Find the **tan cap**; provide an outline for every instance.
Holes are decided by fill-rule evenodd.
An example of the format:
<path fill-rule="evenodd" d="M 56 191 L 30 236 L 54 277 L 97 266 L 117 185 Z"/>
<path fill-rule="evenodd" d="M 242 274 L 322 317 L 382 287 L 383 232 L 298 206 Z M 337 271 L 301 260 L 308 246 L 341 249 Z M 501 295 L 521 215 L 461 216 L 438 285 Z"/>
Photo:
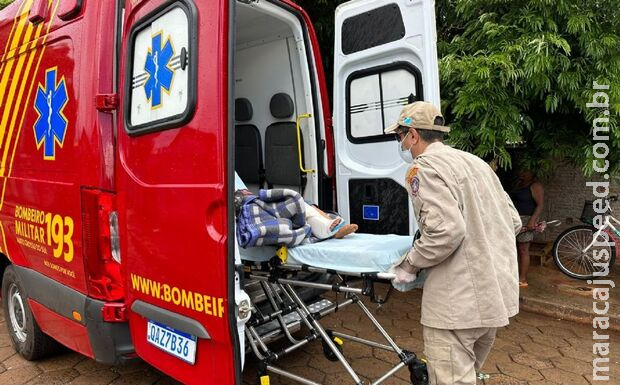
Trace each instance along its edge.
<path fill-rule="evenodd" d="M 419 129 L 440 131 L 446 133 L 450 131 L 449 127 L 434 124 L 435 118 L 439 117 L 443 118 L 441 113 L 434 105 L 429 102 L 422 101 L 418 101 L 407 105 L 403 108 L 399 117 L 398 121 L 385 129 L 385 134 L 389 134 L 396 133 L 399 126 L 411 127 Z"/>

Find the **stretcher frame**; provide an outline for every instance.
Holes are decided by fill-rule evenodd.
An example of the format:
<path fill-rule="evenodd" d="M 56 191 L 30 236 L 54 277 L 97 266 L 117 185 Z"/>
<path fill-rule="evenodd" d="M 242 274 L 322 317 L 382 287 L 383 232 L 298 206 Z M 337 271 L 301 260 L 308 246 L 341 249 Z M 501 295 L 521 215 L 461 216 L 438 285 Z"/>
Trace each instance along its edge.
<path fill-rule="evenodd" d="M 324 355 L 331 361 L 339 361 L 356 385 L 366 385 L 352 367 L 342 353 L 342 339 L 394 353 L 399 362 L 369 385 L 379 385 L 392 376 L 403 367 L 407 366 L 410 372 L 410 378 L 413 385 L 428 385 L 428 377 L 425 362 L 417 357 L 415 353 L 400 348 L 361 300 L 360 296 L 368 296 L 372 302 L 382 304 L 388 299 L 392 289 L 391 285 L 386 296 L 382 298 L 375 294 L 374 284 L 379 281 L 387 282 L 394 278 L 394 274 L 374 272 L 366 273 L 356 273 L 303 265 L 285 263 L 286 259 L 279 251 L 279 255 L 266 262 L 246 262 L 244 266 L 244 278 L 259 282 L 273 312 L 264 315 L 257 307 L 252 307 L 252 316 L 246 325 L 247 330 L 246 337 L 250 348 L 259 361 L 258 374 L 261 384 L 268 383 L 269 373 L 273 373 L 307 385 L 321 385 L 316 382 L 273 365 L 277 360 L 313 341 L 322 342 Z M 339 309 L 355 303 L 385 340 L 386 344 L 323 328 L 319 321 L 326 316 L 335 312 Z M 345 294 L 344 299 L 328 305 L 317 311 L 312 311 L 292 287 L 305 287 Z M 273 321 L 278 323 L 280 333 L 288 340 L 289 345 L 278 351 L 271 350 L 267 345 L 273 339 L 273 335 L 261 336 L 257 331 L 257 327 Z M 310 282 L 297 279 L 297 272 L 308 272 L 334 275 L 338 281 L 333 284 Z M 302 325 L 307 329 L 307 334 L 302 338 L 294 338 L 283 316 L 296 312 Z M 356 280 L 352 285 L 350 278 Z M 361 282 L 361 287 L 355 286 Z"/>

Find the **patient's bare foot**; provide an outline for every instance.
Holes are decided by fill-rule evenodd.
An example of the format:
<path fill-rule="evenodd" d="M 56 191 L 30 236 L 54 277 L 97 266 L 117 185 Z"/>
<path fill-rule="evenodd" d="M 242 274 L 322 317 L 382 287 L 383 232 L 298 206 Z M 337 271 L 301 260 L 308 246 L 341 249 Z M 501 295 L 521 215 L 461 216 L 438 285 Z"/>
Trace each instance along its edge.
<path fill-rule="evenodd" d="M 340 239 L 344 237 L 357 231 L 358 229 L 358 225 L 354 224 L 346 224 L 339 229 L 334 236 L 335 237 L 333 238 Z"/>

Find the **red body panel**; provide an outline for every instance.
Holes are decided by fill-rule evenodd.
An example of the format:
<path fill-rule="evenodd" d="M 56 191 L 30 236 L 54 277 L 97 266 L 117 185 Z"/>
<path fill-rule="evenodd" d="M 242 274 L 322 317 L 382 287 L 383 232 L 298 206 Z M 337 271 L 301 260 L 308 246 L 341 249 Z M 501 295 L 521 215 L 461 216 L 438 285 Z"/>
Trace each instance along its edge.
<path fill-rule="evenodd" d="M 227 2 L 198 2 L 198 88 L 195 114 L 189 123 L 181 127 L 132 137 L 123 132 L 123 118 L 119 117 L 118 187 L 123 265 L 130 286 L 127 299 L 128 306 L 139 300 L 196 320 L 206 328 L 212 339 L 198 339 L 196 362 L 193 366 L 167 354 L 146 342 L 146 319 L 135 313 L 130 313 L 130 326 L 137 354 L 146 361 L 185 383 L 216 384 L 234 384 L 234 368 L 229 319 L 227 289 L 233 272 L 227 271 L 228 220 L 226 182 L 228 151 L 228 11 Z M 127 7 L 122 52 L 127 52 L 128 36 L 134 23 L 161 5 L 163 1 L 143 2 Z M 170 288 L 170 297 L 163 290 L 158 294 L 147 294 L 133 283 L 139 281 Z M 175 303 L 174 293 L 192 293 L 193 307 Z M 211 301 L 210 312 L 196 304 L 197 294 L 205 303 Z M 121 63 L 121 79 L 126 80 L 126 56 Z M 214 299 L 217 312 L 212 312 Z"/>
<path fill-rule="evenodd" d="M 72 20 L 63 21 L 56 16 L 60 0 L 46 2 L 46 19 L 36 25 L 23 20 L 38 10 L 27 11 L 41 2 L 25 0 L 17 1 L 2 12 L 3 17 L 0 23 L 0 47 L 3 51 L 0 91 L 4 96 L 1 102 L 0 115 L 2 139 L 0 149 L 2 198 L 0 202 L 0 219 L 3 233 L 0 249 L 15 264 L 35 270 L 70 288 L 86 294 L 86 275 L 82 258 L 82 229 L 80 199 L 80 188 L 85 187 L 110 190 L 114 188 L 114 146 L 113 142 L 114 124 L 111 114 L 97 112 L 94 103 L 95 94 L 112 92 L 114 40 L 100 32 L 114 24 L 115 6 L 107 2 L 85 1 L 82 13 Z M 35 127 L 42 115 L 36 108 L 38 91 L 46 88 L 47 73 L 55 73 L 55 87 L 66 89 L 66 100 L 59 113 L 67 120 L 63 139 L 54 138 L 53 157 L 46 156 L 47 137 L 39 141 Z M 68 341 L 62 335 L 63 328 L 52 316 L 38 316 L 41 328 L 72 348 L 92 357 L 87 335 L 83 333 L 72 333 Z M 40 315 L 46 313 L 38 306 L 36 312 Z"/>
<path fill-rule="evenodd" d="M 88 337 L 88 332 L 85 326 L 59 315 L 55 312 L 50 310 L 33 300 L 29 300 L 29 304 L 31 308 L 36 321 L 40 326 L 42 331 L 47 334 L 54 337 L 57 341 L 69 348 L 93 359 L 94 357 Z"/>
<path fill-rule="evenodd" d="M 29 73 L 13 73 L 8 82 L 24 82 L 22 98 L 14 101 L 13 113 L 21 124 L 16 124 L 11 135 L 3 141 L 2 150 L 9 152 L 3 173 L 4 199 L 0 215 L 6 236 L 8 256 L 16 263 L 32 268 L 84 293 L 84 273 L 81 258 L 81 214 L 79 193 L 81 185 L 109 190 L 113 188 L 113 128 L 112 115 L 98 112 L 94 107 L 94 95 L 112 91 L 113 41 L 104 40 L 98 30 L 114 22 L 114 9 L 102 6 L 99 2 L 90 1 L 84 16 L 72 22 L 64 22 L 55 17 L 48 34 L 28 46 L 34 46 L 35 53 Z M 17 243 L 15 235 L 16 205 L 72 218 L 75 224 L 72 238 L 74 259 L 69 263 L 60 258 L 54 259 L 49 246 L 41 245 L 45 252 L 41 253 Z M 56 144 L 54 161 L 44 159 L 43 149 L 37 146 L 33 129 L 39 117 L 33 106 L 38 87 L 45 83 L 46 69 L 57 68 L 58 79 L 65 78 L 68 100 L 63 110 L 67 125 L 63 146 Z M 44 265 L 45 260 L 75 273 L 75 277 L 55 271 Z M 91 81 L 79 81 L 75 79 L 94 79 Z M 65 243 L 64 253 L 68 251 Z M 55 7 L 59 1 L 53 1 Z M 92 47 L 98 47 L 96 53 Z"/>
<path fill-rule="evenodd" d="M 0 13 L 0 46 L 3 56 L 0 73 L 0 252 L 16 265 L 36 271 L 69 288 L 88 296 L 88 277 L 83 258 L 84 203 L 80 192 L 85 188 L 116 193 L 123 273 L 128 310 L 138 300 L 199 322 L 208 332 L 211 339 L 199 339 L 195 365 L 190 365 L 146 343 L 146 318 L 129 310 L 129 324 L 137 355 L 166 373 L 186 383 L 233 384 L 239 363 L 234 361 L 236 347 L 231 343 L 236 314 L 229 314 L 234 272 L 229 270 L 230 219 L 227 181 L 230 159 L 228 138 L 231 97 L 229 93 L 230 3 L 226 1 L 197 1 L 197 86 L 195 110 L 189 122 L 180 127 L 136 136 L 126 134 L 122 107 L 126 96 L 119 90 L 120 107 L 116 115 L 96 110 L 97 95 L 114 93 L 116 1 L 83 0 L 79 15 L 70 13 L 76 1 L 64 2 L 59 11 L 71 17 L 58 18 L 60 0 L 18 0 Z M 88 356 L 94 356 L 86 327 L 30 299 L 31 308 L 41 329 L 67 346 Z M 285 4 L 300 14 L 308 29 L 325 125 L 329 172 L 333 174 L 333 142 L 329 104 L 317 39 L 307 14 L 291 1 L 285 0 Z M 127 75 L 128 38 L 133 25 L 166 1 L 127 0 L 119 62 L 118 89 L 123 91 Z M 67 100 L 52 99 L 64 89 Z M 65 134 L 53 136 L 59 126 Z"/>

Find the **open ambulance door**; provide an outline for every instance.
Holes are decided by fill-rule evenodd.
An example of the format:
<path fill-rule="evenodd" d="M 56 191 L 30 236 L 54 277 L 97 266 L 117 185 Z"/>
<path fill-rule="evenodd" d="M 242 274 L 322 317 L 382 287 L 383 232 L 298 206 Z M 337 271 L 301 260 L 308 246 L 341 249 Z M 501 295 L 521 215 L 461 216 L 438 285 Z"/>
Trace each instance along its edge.
<path fill-rule="evenodd" d="M 412 235 L 417 228 L 404 184 L 404 178 L 408 165 L 400 158 L 396 141 L 393 135 L 383 135 L 384 128 L 396 121 L 403 106 L 417 100 L 425 100 L 439 106 L 439 88 L 434 4 L 433 0 L 395 0 L 385 3 L 372 0 L 353 0 L 337 7 L 335 18 L 334 79 L 334 115 L 333 119 L 336 156 L 337 200 L 339 213 L 346 219 L 360 226 L 361 233 Z"/>
<path fill-rule="evenodd" d="M 138 356 L 161 371 L 185 384 L 215 385 L 236 383 L 240 377 L 241 359 L 235 301 L 234 247 L 229 235 L 234 233 L 231 218 L 232 168 L 229 164 L 229 127 L 232 116 L 229 112 L 229 21 L 231 1 L 159 0 L 145 1 L 125 0 L 120 69 L 120 109 L 117 134 L 118 154 L 116 165 L 120 257 L 126 284 L 126 303 L 131 336 Z"/>

